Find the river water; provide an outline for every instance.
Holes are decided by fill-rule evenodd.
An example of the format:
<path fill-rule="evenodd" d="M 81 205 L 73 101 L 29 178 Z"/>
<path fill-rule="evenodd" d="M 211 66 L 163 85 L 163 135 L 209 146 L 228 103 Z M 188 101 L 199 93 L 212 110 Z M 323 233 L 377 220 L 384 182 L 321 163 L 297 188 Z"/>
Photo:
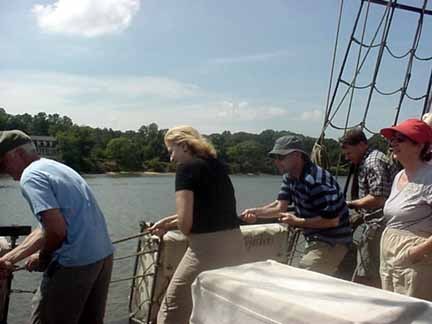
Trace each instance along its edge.
<path fill-rule="evenodd" d="M 85 177 L 92 188 L 105 215 L 113 241 L 139 232 L 139 221 L 156 221 L 162 217 L 173 213 L 175 209 L 174 196 L 174 179 L 173 175 L 138 176 L 115 176 L 99 175 Z M 245 208 L 252 207 L 269 202 L 275 199 L 280 185 L 281 176 L 231 176 L 236 192 L 238 212 Z M 0 226 L 15 224 L 36 226 L 36 222 L 26 202 L 22 197 L 17 183 L 7 178 L 0 178 Z M 127 317 L 128 297 L 130 286 L 129 281 L 111 284 L 107 310 L 107 323 L 119 323 Z M 14 293 L 11 298 L 8 324 L 19 324 L 26 323 L 30 313 L 31 299 L 32 294 Z M 12 288 L 30 290 L 36 289 L 40 278 L 40 274 L 21 271 L 15 274 Z M 131 276 L 133 271 L 133 259 L 126 259 L 115 263 L 113 273 L 113 279 L 125 278 Z M 116 256 L 134 254 L 137 242 L 134 240 L 116 245 Z"/>

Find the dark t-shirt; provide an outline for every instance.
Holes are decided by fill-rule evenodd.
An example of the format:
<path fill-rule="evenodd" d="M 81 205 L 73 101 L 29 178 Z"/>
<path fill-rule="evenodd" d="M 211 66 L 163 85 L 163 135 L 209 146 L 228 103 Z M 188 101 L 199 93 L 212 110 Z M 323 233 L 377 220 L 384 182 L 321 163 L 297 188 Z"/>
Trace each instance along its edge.
<path fill-rule="evenodd" d="M 192 233 L 204 233 L 220 231 L 239 227 L 240 220 L 237 216 L 234 190 L 225 165 L 218 160 L 213 158 L 201 159 L 203 158 L 195 158 L 185 163 L 177 164 L 175 187 L 176 191 L 185 190 L 193 191 L 194 195 L 193 216 Z"/>

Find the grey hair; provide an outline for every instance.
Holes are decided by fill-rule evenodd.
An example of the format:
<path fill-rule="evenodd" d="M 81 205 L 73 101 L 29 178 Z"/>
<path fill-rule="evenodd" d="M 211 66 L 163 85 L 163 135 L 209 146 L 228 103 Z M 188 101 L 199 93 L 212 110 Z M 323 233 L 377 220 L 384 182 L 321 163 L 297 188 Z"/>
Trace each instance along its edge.
<path fill-rule="evenodd" d="M 25 151 L 24 152 L 28 155 L 32 155 L 37 154 L 36 148 L 34 144 L 32 143 L 27 143 L 22 145 L 21 145 L 17 147 L 11 151 L 9 152 L 15 152 L 19 150 Z"/>

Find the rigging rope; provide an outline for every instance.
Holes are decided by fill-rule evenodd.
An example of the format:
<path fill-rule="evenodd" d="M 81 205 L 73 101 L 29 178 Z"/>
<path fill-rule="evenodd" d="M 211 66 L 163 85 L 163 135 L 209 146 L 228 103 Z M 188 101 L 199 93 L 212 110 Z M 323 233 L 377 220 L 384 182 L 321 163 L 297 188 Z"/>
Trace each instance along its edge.
<path fill-rule="evenodd" d="M 357 72 L 354 76 L 352 83 L 351 92 L 345 123 L 345 129 L 347 128 L 351 114 L 352 104 L 354 97 L 355 90 L 358 73 Z M 368 3 L 365 15 L 362 33 L 361 37 L 361 41 L 362 45 L 364 43 L 364 39 L 366 32 L 367 23 L 369 15 L 370 5 L 370 1 L 368 1 Z M 359 45 L 359 48 L 355 71 L 360 71 L 360 63 L 361 55 L 363 47 Z M 342 152 L 340 152 L 338 166 L 341 160 Z M 345 135 L 345 130 L 344 133 Z"/>
<path fill-rule="evenodd" d="M 402 59 L 406 57 L 410 54 L 411 50 L 410 48 L 406 53 L 401 55 L 397 55 L 393 53 L 388 45 L 386 45 L 385 48 L 390 55 L 391 56 L 396 59 Z"/>
<path fill-rule="evenodd" d="M 327 112 L 329 108 L 330 96 L 332 86 L 333 82 L 333 78 L 335 66 L 336 57 L 339 39 L 340 28 L 341 24 L 341 19 L 343 10 L 344 0 L 341 0 L 340 3 L 338 18 L 337 30 L 335 39 L 335 43 L 334 47 L 333 54 L 329 84 L 326 103 L 326 115 L 327 117 Z M 324 125 L 326 122 L 325 120 Z"/>
<path fill-rule="evenodd" d="M 408 92 L 405 92 L 405 96 L 410 99 L 414 101 L 418 101 L 423 99 L 427 97 L 427 95 L 426 94 L 419 97 L 414 97 L 409 95 Z"/>
<path fill-rule="evenodd" d="M 409 58 L 406 70 L 404 82 L 401 93 L 398 105 L 396 110 L 396 114 L 394 122 L 394 125 L 396 125 L 399 117 L 400 112 L 404 98 L 407 94 L 406 93 L 411 77 L 412 68 L 415 55 L 420 39 L 423 26 L 423 21 L 426 8 L 428 0 L 424 0 L 423 5 L 418 21 L 416 31 L 410 53 L 411 54 Z"/>
<path fill-rule="evenodd" d="M 364 126 L 364 130 L 365 130 L 372 135 L 377 135 L 381 133 L 377 132 L 376 132 L 370 129 L 365 125 Z"/>
<path fill-rule="evenodd" d="M 348 82 L 342 79 L 341 78 L 340 82 L 346 85 L 352 89 L 358 89 L 360 90 L 370 88 L 372 86 L 372 82 L 366 85 L 362 86 L 356 86 L 355 84 L 351 83 Z"/>
<path fill-rule="evenodd" d="M 314 144 L 311 154 L 311 158 L 313 162 L 327 170 L 330 164 L 326 147 L 324 144 L 324 126 L 321 134 L 318 139 Z M 334 71 L 335 67 L 336 57 L 338 47 L 339 37 L 344 1 L 345 0 L 341 0 L 339 8 L 337 29 L 336 34 L 334 47 L 332 61 L 330 77 L 328 90 L 326 102 L 326 107 L 325 116 L 328 116 L 328 112 L 330 100 L 331 90 L 333 82 Z M 324 125 L 326 125 L 326 120 L 324 120 Z"/>
<path fill-rule="evenodd" d="M 325 118 L 326 122 L 325 127 L 324 125 L 323 131 L 332 124 L 329 121 L 333 120 L 340 109 L 345 99 L 348 94 L 350 89 L 348 88 L 345 92 L 338 104 L 330 119 L 329 117 L 330 113 L 335 100 L 339 85 L 338 81 L 333 92 L 332 99 L 330 104 L 328 113 Z M 338 80 L 342 79 L 342 74 L 345 67 L 350 49 L 351 48 L 352 40 L 357 29 L 358 21 L 361 15 L 363 5 L 363 1 L 362 1 L 358 11 L 357 15 L 351 35 L 351 40 L 348 45 L 340 71 Z M 373 44 L 380 30 L 385 19 L 388 8 L 386 10 L 382 16 L 373 37 L 372 36 L 371 44 Z M 361 69 L 365 63 L 368 56 L 372 48 L 368 48 L 364 56 L 360 65 L 359 70 L 355 71 L 355 74 L 359 74 Z"/>
<path fill-rule="evenodd" d="M 329 125 L 333 127 L 332 128 L 339 130 L 344 130 L 357 127 L 361 127 L 361 123 L 357 123 L 349 126 L 347 128 L 344 126 L 338 126 L 336 125 L 332 122 L 330 122 Z"/>
<path fill-rule="evenodd" d="M 426 93 L 427 97 L 425 100 L 425 101 L 422 114 L 423 115 L 427 112 L 432 112 L 432 69 L 431 67 L 431 71 L 428 84 L 427 91 Z"/>
<path fill-rule="evenodd" d="M 369 110 L 372 97 L 374 88 L 375 87 L 382 60 L 383 55 L 386 43 L 387 43 L 388 36 L 393 19 L 395 8 L 391 6 L 394 2 L 391 0 L 387 4 L 385 14 L 386 17 L 381 41 L 381 44 L 376 62 L 372 80 L 373 87 L 370 89 L 365 109 L 362 121 L 363 126 L 365 125 L 367 116 Z"/>
<path fill-rule="evenodd" d="M 414 52 L 414 57 L 418 60 L 423 61 L 427 61 L 432 60 L 432 56 L 424 58 L 422 57 L 417 56 Z"/>
<path fill-rule="evenodd" d="M 362 42 L 358 40 L 354 36 L 353 40 L 355 43 L 362 47 L 369 48 L 373 48 L 381 46 L 381 43 L 375 44 L 371 44 L 369 45 Z"/>
<path fill-rule="evenodd" d="M 390 96 L 402 91 L 402 88 L 400 88 L 390 92 L 385 92 L 377 88 L 379 87 L 375 86 L 374 89 L 380 94 L 384 96 Z"/>

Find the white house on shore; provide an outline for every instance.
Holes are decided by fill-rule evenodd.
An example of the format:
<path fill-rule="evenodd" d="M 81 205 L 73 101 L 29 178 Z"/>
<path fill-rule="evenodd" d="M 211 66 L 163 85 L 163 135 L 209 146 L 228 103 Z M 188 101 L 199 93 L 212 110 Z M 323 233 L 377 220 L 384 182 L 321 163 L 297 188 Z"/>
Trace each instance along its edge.
<path fill-rule="evenodd" d="M 58 147 L 58 143 L 56 138 L 51 136 L 31 136 L 31 138 L 36 147 L 37 153 L 43 157 L 58 160 L 60 157 L 60 153 Z"/>

